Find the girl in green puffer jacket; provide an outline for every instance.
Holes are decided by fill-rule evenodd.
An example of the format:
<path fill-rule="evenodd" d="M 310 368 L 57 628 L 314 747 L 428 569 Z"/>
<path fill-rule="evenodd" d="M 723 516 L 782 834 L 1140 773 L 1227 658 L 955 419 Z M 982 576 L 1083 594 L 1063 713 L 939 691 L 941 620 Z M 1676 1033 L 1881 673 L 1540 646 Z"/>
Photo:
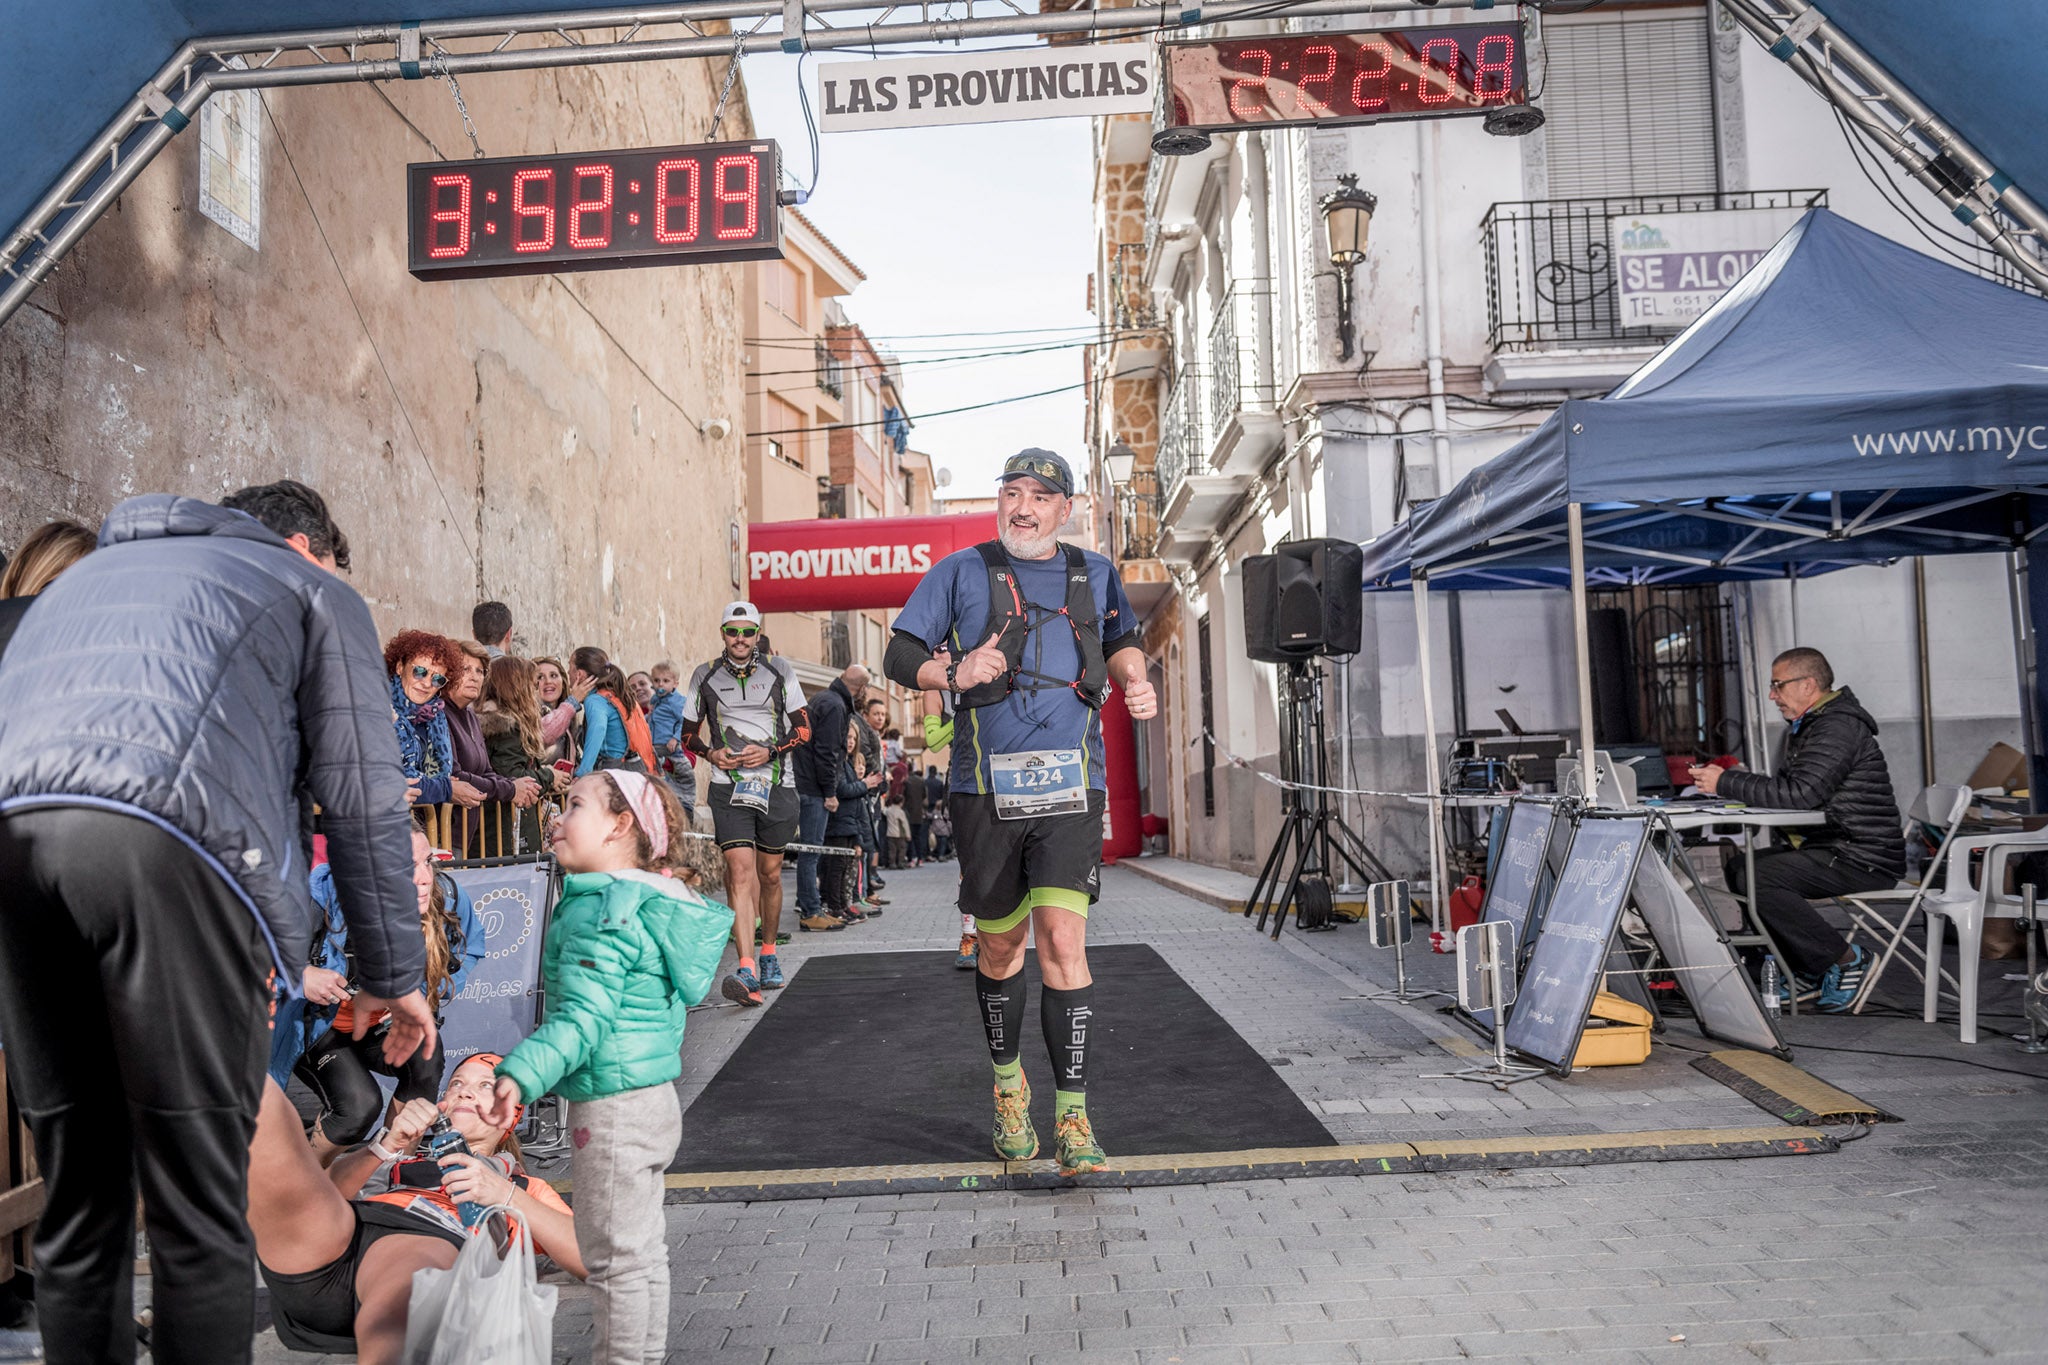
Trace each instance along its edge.
<path fill-rule="evenodd" d="M 708 993 L 733 923 L 732 911 L 700 897 L 680 881 L 658 874 L 687 827 L 679 805 L 665 785 L 629 771 L 605 770 L 577 779 L 548 838 L 566 877 L 549 927 L 541 967 L 547 1009 L 541 1025 L 500 1063 L 490 1123 L 509 1128 L 523 1100 L 553 1091 L 569 1102 L 578 1247 L 595 1293 L 595 1361 L 602 1365 L 639 1365 L 664 1359 L 670 1283 L 664 1234 L 663 1176 L 679 1145 L 682 1119 L 676 1089 L 686 1011 Z"/>

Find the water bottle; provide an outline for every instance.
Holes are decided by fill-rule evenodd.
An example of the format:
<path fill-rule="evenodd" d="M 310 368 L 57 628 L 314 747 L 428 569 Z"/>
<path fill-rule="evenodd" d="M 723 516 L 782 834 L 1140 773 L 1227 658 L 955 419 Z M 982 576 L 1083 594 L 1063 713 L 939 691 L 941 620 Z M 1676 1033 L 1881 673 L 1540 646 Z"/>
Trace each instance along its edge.
<path fill-rule="evenodd" d="M 426 1138 L 426 1152 L 437 1164 L 447 1157 L 454 1154 L 471 1155 L 470 1151 L 464 1139 L 444 1114 L 437 1116 L 429 1128 Z M 456 1209 L 465 1226 L 473 1228 L 482 1222 L 487 1212 L 486 1207 L 467 1201 L 457 1201 Z"/>
<path fill-rule="evenodd" d="M 1780 971 L 1774 956 L 1765 956 L 1761 974 L 1761 991 L 1763 1008 L 1768 1014 L 1777 1015 L 1781 1010 L 1780 985 Z"/>

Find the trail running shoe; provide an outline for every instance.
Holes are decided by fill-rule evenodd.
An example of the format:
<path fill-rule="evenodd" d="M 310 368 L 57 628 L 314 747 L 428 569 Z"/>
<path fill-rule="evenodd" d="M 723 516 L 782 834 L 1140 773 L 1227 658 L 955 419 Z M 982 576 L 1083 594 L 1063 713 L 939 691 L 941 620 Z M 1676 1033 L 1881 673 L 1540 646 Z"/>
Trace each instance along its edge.
<path fill-rule="evenodd" d="M 785 982 L 778 954 L 765 954 L 759 958 L 759 986 L 763 991 L 781 989 Z"/>
<path fill-rule="evenodd" d="M 975 970 L 978 965 L 978 942 L 975 934 L 963 934 L 954 964 L 957 969 L 966 970 Z"/>
<path fill-rule="evenodd" d="M 1107 1156 L 1094 1138 L 1085 1110 L 1070 1109 L 1058 1117 L 1055 1130 L 1057 1167 L 1060 1175 L 1067 1176 L 1100 1170 L 1107 1165 Z"/>
<path fill-rule="evenodd" d="M 747 1007 L 758 1007 L 763 1003 L 758 980 L 753 969 L 741 968 L 725 977 L 721 986 L 722 994 L 728 999 Z"/>
<path fill-rule="evenodd" d="M 1837 1014 L 1846 1012 L 1851 1008 L 1862 988 L 1873 956 L 1860 945 L 1851 948 L 1852 958 L 1848 964 L 1837 963 L 1830 966 L 1822 978 L 1816 1008 L 1819 1012 Z"/>
<path fill-rule="evenodd" d="M 831 914 L 822 912 L 799 919 L 799 930 L 806 932 L 825 932 L 841 930 L 846 926 L 841 920 Z"/>
<path fill-rule="evenodd" d="M 1006 1090 L 999 1086 L 994 1087 L 995 1113 L 992 1137 L 995 1153 L 1002 1159 L 1008 1161 L 1030 1160 L 1038 1154 L 1039 1141 L 1029 1115 L 1031 1091 L 1026 1079 L 1016 1090 Z"/>

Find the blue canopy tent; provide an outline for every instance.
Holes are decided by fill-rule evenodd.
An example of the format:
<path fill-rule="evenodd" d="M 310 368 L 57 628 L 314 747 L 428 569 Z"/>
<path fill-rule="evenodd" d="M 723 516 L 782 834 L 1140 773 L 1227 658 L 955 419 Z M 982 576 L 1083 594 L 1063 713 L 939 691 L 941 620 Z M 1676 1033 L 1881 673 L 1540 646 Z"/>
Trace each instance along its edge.
<path fill-rule="evenodd" d="M 1587 763 L 1594 745 L 1586 607 L 1588 584 L 1675 583 L 1794 577 L 1914 555 L 2007 551 L 2016 576 L 2027 548 L 2048 517 L 2048 304 L 1887 240 L 1821 208 L 1812 210 L 1716 305 L 1608 396 L 1564 402 L 1535 432 L 1365 547 L 1368 588 L 1412 587 L 1428 670 L 1427 588 L 1569 587 L 1573 590 L 1581 743 Z M 1434 789 L 1435 724 L 1425 675 L 1425 722 Z"/>

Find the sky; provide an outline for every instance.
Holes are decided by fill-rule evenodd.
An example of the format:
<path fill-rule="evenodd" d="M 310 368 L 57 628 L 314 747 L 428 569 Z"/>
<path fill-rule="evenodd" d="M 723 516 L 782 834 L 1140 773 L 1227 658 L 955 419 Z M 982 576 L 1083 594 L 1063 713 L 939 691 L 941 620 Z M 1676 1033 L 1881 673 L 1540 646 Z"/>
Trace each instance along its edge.
<path fill-rule="evenodd" d="M 1063 453 L 1085 481 L 1082 392 L 1082 342 L 1095 328 L 1085 298 L 1093 251 L 1090 120 L 1073 118 L 820 135 L 818 185 L 802 212 L 868 276 L 841 304 L 883 349 L 903 358 L 905 394 L 914 423 L 911 444 L 953 475 L 941 496 L 991 496 L 1002 460 L 1034 444 Z M 803 183 L 810 179 L 809 136 L 797 95 L 797 59 L 777 53 L 747 56 L 741 70 L 758 134 L 777 139 L 785 168 Z M 927 413 L 1064 387 L 1065 393 L 951 416 L 923 417 Z M 807 59 L 803 80 L 814 89 L 818 63 L 867 62 L 864 56 L 825 53 Z M 966 353 L 1061 345 L 1061 349 L 971 361 L 948 359 Z"/>

